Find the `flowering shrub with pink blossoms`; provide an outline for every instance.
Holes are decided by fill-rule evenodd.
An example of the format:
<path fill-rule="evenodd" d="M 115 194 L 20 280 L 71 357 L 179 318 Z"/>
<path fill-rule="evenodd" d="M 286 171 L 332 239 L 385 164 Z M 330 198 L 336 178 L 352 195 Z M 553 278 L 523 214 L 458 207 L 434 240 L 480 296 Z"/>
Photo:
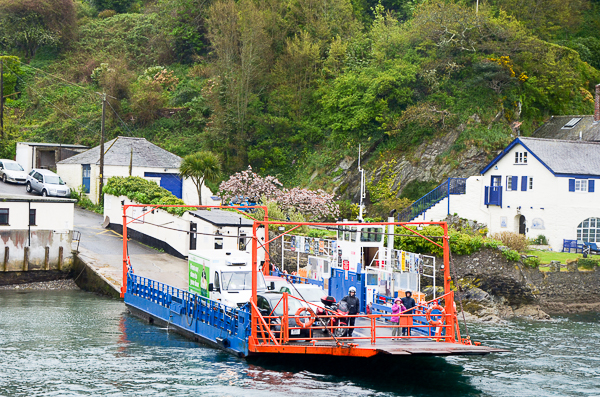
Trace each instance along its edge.
<path fill-rule="evenodd" d="M 254 202 L 265 201 L 275 201 L 284 213 L 289 214 L 297 212 L 309 219 L 323 219 L 329 217 L 335 217 L 339 215 L 339 206 L 334 201 L 334 195 L 328 193 L 321 189 L 316 191 L 302 188 L 285 189 L 276 177 L 270 176 L 262 177 L 252 171 L 251 165 L 247 170 L 234 174 L 228 180 L 221 183 L 219 187 L 219 193 L 225 203 L 235 197 L 242 197 Z"/>

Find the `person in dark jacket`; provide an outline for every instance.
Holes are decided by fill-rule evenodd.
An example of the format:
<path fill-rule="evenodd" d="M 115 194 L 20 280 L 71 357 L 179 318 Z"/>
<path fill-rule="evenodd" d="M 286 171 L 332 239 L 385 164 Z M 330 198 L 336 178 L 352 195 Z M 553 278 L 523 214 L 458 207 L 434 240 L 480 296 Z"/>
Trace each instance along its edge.
<path fill-rule="evenodd" d="M 414 314 L 414 307 L 416 307 L 416 303 L 414 299 L 412 297 L 412 292 L 410 291 L 406 291 L 405 296 L 405 297 L 401 299 L 403 304 L 407 311 L 403 314 Z M 410 336 L 410 328 L 402 328 L 402 335 L 405 336 L 407 335 Z M 412 321 L 409 322 L 412 323 Z"/>
<path fill-rule="evenodd" d="M 355 315 L 359 313 L 360 309 L 360 302 L 356 295 L 356 287 L 350 287 L 347 296 L 341 300 L 347 303 L 349 311 L 348 314 L 351 315 Z M 355 317 L 348 317 L 348 326 L 351 328 L 348 328 L 347 334 L 350 338 L 353 332 L 353 328 L 355 323 Z"/>

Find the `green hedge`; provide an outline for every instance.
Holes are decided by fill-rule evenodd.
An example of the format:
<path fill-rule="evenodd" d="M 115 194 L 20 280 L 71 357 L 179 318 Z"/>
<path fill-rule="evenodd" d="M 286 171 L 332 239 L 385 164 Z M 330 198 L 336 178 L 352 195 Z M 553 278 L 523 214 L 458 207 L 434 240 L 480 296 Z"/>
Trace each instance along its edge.
<path fill-rule="evenodd" d="M 110 177 L 103 189 L 103 193 L 115 196 L 125 196 L 131 200 L 141 204 L 183 205 L 185 204 L 183 200 L 179 199 L 167 190 L 159 186 L 154 182 L 146 180 L 140 177 Z M 188 208 L 174 207 L 164 208 L 164 210 L 172 214 L 180 216 L 190 209 Z"/>
<path fill-rule="evenodd" d="M 450 244 L 451 252 L 458 255 L 469 255 L 484 248 L 496 248 L 501 244 L 494 240 L 486 239 L 481 235 L 472 235 L 451 230 L 449 230 Z M 412 233 L 401 227 L 396 227 L 395 232 L 396 234 L 394 244 L 395 248 L 411 252 L 419 253 L 432 254 L 438 256 L 443 256 L 443 249 L 418 236 L 398 236 L 398 234 L 402 234 L 406 235 Z M 419 231 L 414 227 L 409 228 L 424 236 L 443 236 L 443 231 L 442 227 L 436 226 L 428 226 Z M 442 246 L 442 239 L 431 239 Z"/>

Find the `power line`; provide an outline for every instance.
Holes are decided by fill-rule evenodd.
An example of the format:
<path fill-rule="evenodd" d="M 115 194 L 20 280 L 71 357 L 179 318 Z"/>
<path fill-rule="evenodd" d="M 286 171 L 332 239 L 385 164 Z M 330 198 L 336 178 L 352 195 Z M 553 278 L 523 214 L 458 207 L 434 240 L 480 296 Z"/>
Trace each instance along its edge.
<path fill-rule="evenodd" d="M 89 91 L 90 90 L 86 88 L 75 83 L 69 81 L 61 77 L 45 71 L 41 69 L 33 67 L 33 66 L 21 63 L 20 66 L 25 66 L 31 69 L 38 71 L 54 78 L 62 81 L 70 85 L 78 88 L 85 91 L 90 94 L 93 94 L 93 92 Z"/>
<path fill-rule="evenodd" d="M 119 120 L 125 127 L 131 136 L 133 136 L 133 134 L 132 132 L 126 124 L 120 117 L 118 113 L 112 106 L 110 103 L 110 101 L 107 102 L 112 111 L 113 111 Z"/>

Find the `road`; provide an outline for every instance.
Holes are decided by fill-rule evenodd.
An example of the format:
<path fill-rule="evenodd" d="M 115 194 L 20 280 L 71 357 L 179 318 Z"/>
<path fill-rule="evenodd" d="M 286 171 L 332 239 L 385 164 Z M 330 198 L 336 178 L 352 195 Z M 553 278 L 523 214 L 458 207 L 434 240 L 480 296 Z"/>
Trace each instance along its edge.
<path fill-rule="evenodd" d="M 25 189 L 25 185 L 23 184 L 4 183 L 0 181 L 0 193 L 12 194 L 19 195 L 30 195 L 30 193 L 27 193 Z"/>
<path fill-rule="evenodd" d="M 103 216 L 90 211 L 75 207 L 74 218 L 74 230 L 79 231 L 81 235 L 79 246 L 80 257 L 93 267 L 119 290 L 122 282 L 122 261 L 123 242 L 122 235 L 110 229 L 103 228 Z M 187 290 L 188 286 L 188 272 L 187 261 L 172 256 L 132 240 L 128 244 L 130 258 L 135 274 L 165 283 L 175 287 Z M 24 190 L 26 186 L 0 182 L 0 193 L 23 195 L 35 195 Z"/>

